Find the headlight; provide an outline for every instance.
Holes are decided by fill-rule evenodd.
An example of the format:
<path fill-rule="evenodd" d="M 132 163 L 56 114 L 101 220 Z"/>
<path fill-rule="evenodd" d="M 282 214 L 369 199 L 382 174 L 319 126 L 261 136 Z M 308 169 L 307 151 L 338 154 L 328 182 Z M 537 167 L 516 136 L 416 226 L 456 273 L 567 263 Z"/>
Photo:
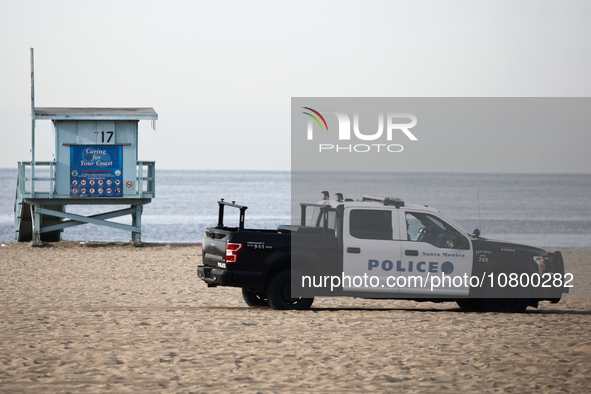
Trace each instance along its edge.
<path fill-rule="evenodd" d="M 540 273 L 544 273 L 545 271 L 545 265 L 544 258 L 540 256 L 534 256 L 534 260 L 538 266 L 539 267 L 539 271 Z"/>

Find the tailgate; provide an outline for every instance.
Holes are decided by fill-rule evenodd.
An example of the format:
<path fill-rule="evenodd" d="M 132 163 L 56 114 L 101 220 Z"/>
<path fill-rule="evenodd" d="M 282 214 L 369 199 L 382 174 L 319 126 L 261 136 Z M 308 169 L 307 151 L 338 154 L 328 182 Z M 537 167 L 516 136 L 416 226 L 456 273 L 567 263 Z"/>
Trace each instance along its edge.
<path fill-rule="evenodd" d="M 207 228 L 203 240 L 203 250 L 202 257 L 203 265 L 213 267 L 221 267 L 225 268 L 226 254 L 226 244 L 230 235 L 230 231 L 212 228 Z"/>

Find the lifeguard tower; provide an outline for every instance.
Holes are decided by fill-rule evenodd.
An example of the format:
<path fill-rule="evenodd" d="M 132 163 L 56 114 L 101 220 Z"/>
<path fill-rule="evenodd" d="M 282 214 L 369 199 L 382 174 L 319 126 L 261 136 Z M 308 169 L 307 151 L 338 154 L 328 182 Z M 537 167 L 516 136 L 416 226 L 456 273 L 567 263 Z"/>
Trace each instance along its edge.
<path fill-rule="evenodd" d="M 31 102 L 32 120 L 32 161 L 19 163 L 15 207 L 15 242 L 31 241 L 33 246 L 41 246 L 43 241 L 59 241 L 65 228 L 89 223 L 131 232 L 131 243 L 135 246 L 141 246 L 141 217 L 144 204 L 148 204 L 155 195 L 155 161 L 138 161 L 138 124 L 140 120 L 151 120 L 154 126 L 158 116 L 153 108 L 36 108 L 34 102 L 34 86 L 32 73 L 32 98 Z M 35 161 L 35 120 L 51 120 L 53 124 L 54 141 L 55 145 L 54 161 Z M 87 216 L 67 212 L 68 205 L 130 205 L 128 208 Z M 133 224 L 129 225 L 106 220 L 130 214 Z M 33 71 L 33 53 L 31 49 L 31 68 Z M 44 190 L 39 190 L 39 186 L 44 186 Z"/>

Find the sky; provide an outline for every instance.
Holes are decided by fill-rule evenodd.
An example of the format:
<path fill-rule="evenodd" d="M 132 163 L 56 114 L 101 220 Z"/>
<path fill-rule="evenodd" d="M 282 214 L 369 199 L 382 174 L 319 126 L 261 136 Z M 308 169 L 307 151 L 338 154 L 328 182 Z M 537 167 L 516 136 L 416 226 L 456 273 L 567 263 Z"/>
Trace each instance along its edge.
<path fill-rule="evenodd" d="M 16 168 L 17 162 L 30 160 L 31 134 L 30 101 L 30 47 L 35 48 L 35 90 L 37 107 L 153 107 L 159 115 L 156 131 L 152 130 L 149 121 L 140 121 L 139 160 L 154 160 L 158 169 L 247 170 L 290 170 L 290 102 L 293 97 L 591 97 L 591 23 L 591 2 L 585 1 L 266 1 L 12 1 L 0 0 L 0 168 Z M 591 160 L 583 148 L 591 145 L 590 132 L 578 131 L 561 141 L 561 160 L 541 161 L 537 166 L 500 160 L 487 167 L 466 169 L 453 160 L 438 168 L 416 167 L 417 171 L 453 171 L 591 173 Z M 51 121 L 37 121 L 37 160 L 51 160 L 53 151 Z M 465 143 L 468 150 L 481 143 L 477 137 Z M 491 141 L 494 146 L 503 146 L 503 140 Z"/>

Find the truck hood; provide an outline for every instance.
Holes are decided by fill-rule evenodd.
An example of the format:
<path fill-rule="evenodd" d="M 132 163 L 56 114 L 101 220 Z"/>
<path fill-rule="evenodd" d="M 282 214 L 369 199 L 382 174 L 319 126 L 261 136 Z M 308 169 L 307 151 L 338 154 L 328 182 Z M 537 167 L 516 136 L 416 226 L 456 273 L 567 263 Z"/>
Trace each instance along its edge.
<path fill-rule="evenodd" d="M 531 246 L 499 240 L 483 238 L 484 237 L 480 237 L 473 240 L 473 244 L 475 253 L 479 255 L 478 251 L 491 251 L 498 252 L 498 251 L 510 253 L 513 252 L 528 252 L 536 255 L 543 256 L 547 256 L 548 252 L 540 248 Z"/>

